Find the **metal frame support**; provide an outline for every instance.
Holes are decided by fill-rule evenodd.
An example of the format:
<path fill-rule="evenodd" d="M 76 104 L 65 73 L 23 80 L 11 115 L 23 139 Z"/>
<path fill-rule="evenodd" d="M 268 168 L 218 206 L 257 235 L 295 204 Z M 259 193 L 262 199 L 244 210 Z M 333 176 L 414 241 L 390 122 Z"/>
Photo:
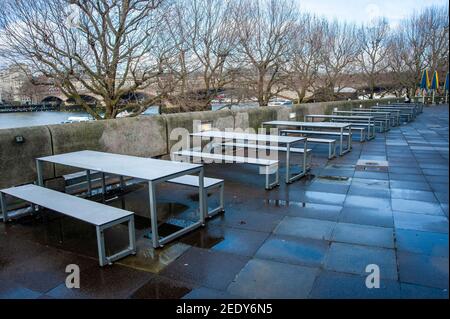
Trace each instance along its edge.
<path fill-rule="evenodd" d="M 106 185 L 105 174 L 103 171 L 101 174 L 102 193 L 102 199 L 104 203 L 106 200 Z"/>
<path fill-rule="evenodd" d="M 92 196 L 92 187 L 91 172 L 90 170 L 86 170 L 87 185 L 88 191 L 88 195 L 91 196 Z"/>
<path fill-rule="evenodd" d="M 215 216 L 220 213 L 224 212 L 224 183 L 223 181 L 210 187 L 205 189 L 205 198 L 207 198 L 207 192 L 215 189 L 219 189 L 219 206 L 209 211 L 207 203 L 205 203 L 207 212 L 206 218 L 211 218 Z"/>
<path fill-rule="evenodd" d="M 5 195 L 4 193 L 0 192 L 0 204 L 1 214 L 2 212 L 1 217 L 4 223 L 6 223 L 8 220 L 8 214 L 6 202 Z"/>
<path fill-rule="evenodd" d="M 132 254 L 136 254 L 136 245 L 135 232 L 134 215 L 129 216 L 104 225 L 96 226 L 97 241 L 98 249 L 99 262 L 100 266 L 111 265 L 114 261 L 129 255 Z M 124 222 L 128 223 L 129 240 L 129 244 L 127 248 L 111 256 L 106 256 L 105 244 L 104 235 L 104 230 Z"/>
<path fill-rule="evenodd" d="M 308 158 L 307 160 L 308 155 L 307 142 L 307 138 L 305 137 L 302 141 L 304 145 L 303 146 L 303 152 L 302 169 L 301 173 L 291 177 L 290 174 L 290 147 L 291 149 L 290 143 L 286 143 L 286 182 L 287 184 L 291 183 L 304 176 L 305 176 L 308 170 Z"/>
<path fill-rule="evenodd" d="M 44 186 L 43 174 L 42 169 L 42 162 L 38 159 L 36 159 L 36 163 L 37 179 L 37 185 L 40 186 Z"/>
<path fill-rule="evenodd" d="M 204 173 L 204 168 L 203 166 L 190 172 L 186 172 L 182 174 L 177 174 L 177 176 L 170 176 L 160 180 L 154 181 L 148 181 L 149 193 L 149 203 L 150 209 L 151 227 L 152 243 L 154 248 L 163 247 L 164 244 L 172 240 L 201 226 L 205 226 L 206 210 L 205 206 L 205 202 Z M 164 182 L 175 177 L 190 174 L 194 174 L 199 173 L 199 185 L 198 189 L 199 193 L 199 205 L 200 209 L 199 214 L 199 220 L 191 225 L 186 227 L 171 234 L 165 237 L 160 238 L 158 231 L 157 209 L 156 196 L 156 184 Z"/>
<path fill-rule="evenodd" d="M 266 185 L 265 188 L 266 190 L 270 190 L 278 186 L 279 186 L 279 169 L 278 162 L 277 164 L 265 166 Z M 275 174 L 275 181 L 271 183 L 270 182 L 270 175 L 271 175 L 274 174 Z M 275 173 L 271 173 L 271 169 L 275 169 Z"/>

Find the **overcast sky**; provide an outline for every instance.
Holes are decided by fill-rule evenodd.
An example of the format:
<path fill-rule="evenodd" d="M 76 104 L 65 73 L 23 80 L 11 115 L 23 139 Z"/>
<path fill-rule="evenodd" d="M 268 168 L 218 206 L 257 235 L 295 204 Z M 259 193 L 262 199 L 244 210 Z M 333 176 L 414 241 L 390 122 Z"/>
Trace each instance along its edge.
<path fill-rule="evenodd" d="M 414 12 L 416 10 L 420 10 L 428 6 L 437 5 L 446 5 L 449 0 L 297 0 L 302 10 L 332 19 L 335 18 L 351 22 L 362 23 L 375 16 L 383 16 L 387 18 L 392 26 L 397 25 L 400 20 Z"/>

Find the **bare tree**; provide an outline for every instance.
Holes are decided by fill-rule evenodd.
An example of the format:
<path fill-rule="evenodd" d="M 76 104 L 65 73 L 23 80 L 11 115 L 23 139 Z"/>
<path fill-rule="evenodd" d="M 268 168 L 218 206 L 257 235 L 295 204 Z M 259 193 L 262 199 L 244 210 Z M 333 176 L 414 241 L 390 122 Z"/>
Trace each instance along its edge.
<path fill-rule="evenodd" d="M 286 78 L 286 86 L 296 92 L 299 104 L 303 101 L 308 90 L 312 91 L 317 81 L 318 73 L 321 61 L 320 56 L 320 52 L 323 40 L 323 22 L 318 18 L 308 14 L 303 14 L 299 19 L 292 34 L 293 38 L 288 42 L 289 48 L 287 55 L 287 62 L 283 69 L 288 76 Z"/>
<path fill-rule="evenodd" d="M 281 72 L 283 64 L 286 63 L 287 52 L 290 46 L 288 44 L 294 29 L 297 12 L 293 1 L 285 0 L 244 0 L 239 3 L 235 12 L 235 22 L 239 27 L 238 32 L 239 40 L 237 60 L 244 62 L 249 72 L 242 72 L 242 76 L 247 79 L 246 84 L 251 86 L 250 90 L 255 93 L 258 103 L 262 106 L 266 106 L 271 98 L 282 90 Z"/>
<path fill-rule="evenodd" d="M 156 82 L 160 75 L 159 61 L 152 52 L 157 45 L 163 7 L 163 0 L 125 0 L 121 1 L 109 0 L 32 0 L 8 1 L 5 7 L 5 11 L 0 18 L 0 22 L 3 28 L 2 37 L 1 55 L 15 62 L 25 63 L 36 72 L 54 80 L 55 85 L 68 97 L 73 98 L 97 119 L 114 117 L 125 108 L 119 104 L 121 97 L 135 91 L 143 89 Z M 106 113 L 102 117 L 99 111 L 85 103 L 81 97 L 85 91 L 100 98 Z M 133 105 L 139 111 L 144 110 L 145 106 Z M 152 101 L 147 101 L 146 106 Z"/>
<path fill-rule="evenodd" d="M 228 69 L 229 59 L 236 45 L 236 28 L 232 18 L 232 12 L 235 2 L 231 1 L 211 0 L 194 0 L 189 2 L 179 1 L 175 6 L 176 21 L 171 27 L 173 37 L 177 39 L 179 54 L 183 62 L 183 72 L 179 73 L 182 79 L 180 97 L 184 98 L 184 103 L 192 103 L 203 108 L 208 107 L 212 99 L 230 83 L 232 78 Z M 187 76 L 190 75 L 190 94 L 186 93 Z"/>
<path fill-rule="evenodd" d="M 404 88 L 413 93 L 420 82 L 422 72 L 428 65 L 425 53 L 427 46 L 427 39 L 425 31 L 425 21 L 421 15 L 415 13 L 402 21 L 397 29 L 391 36 L 389 44 L 388 58 L 396 80 L 401 89 Z"/>
<path fill-rule="evenodd" d="M 380 19 L 372 22 L 359 28 L 357 32 L 358 46 L 360 49 L 357 58 L 359 66 L 366 80 L 369 89 L 370 99 L 373 99 L 375 87 L 380 83 L 380 75 L 388 69 L 389 65 L 386 55 L 387 54 L 389 37 L 389 24 L 385 18 Z"/>
<path fill-rule="evenodd" d="M 331 100 L 335 97 L 335 90 L 338 94 L 344 86 L 348 75 L 354 72 L 355 63 L 357 55 L 360 49 L 359 44 L 356 39 L 356 29 L 354 25 L 344 23 L 340 23 L 336 21 L 331 22 L 323 21 L 324 39 L 320 54 L 323 66 L 322 70 L 324 74 L 324 83 L 323 87 L 326 99 Z"/>
<path fill-rule="evenodd" d="M 446 6 L 433 6 L 425 9 L 421 15 L 424 26 L 425 37 L 427 41 L 426 58 L 431 72 L 438 71 L 443 73 L 448 70 L 448 61 L 449 57 L 448 53 L 449 43 L 449 16 L 448 5 Z"/>

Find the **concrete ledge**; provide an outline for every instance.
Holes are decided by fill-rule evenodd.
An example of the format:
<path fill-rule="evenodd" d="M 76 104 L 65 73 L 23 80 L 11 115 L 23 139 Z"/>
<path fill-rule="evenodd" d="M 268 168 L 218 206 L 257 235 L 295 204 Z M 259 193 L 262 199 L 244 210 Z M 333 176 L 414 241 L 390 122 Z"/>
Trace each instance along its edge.
<path fill-rule="evenodd" d="M 266 121 L 277 120 L 277 112 L 280 111 L 280 107 L 261 107 L 259 108 L 247 108 L 238 110 L 233 112 L 235 120 L 234 128 L 239 128 L 244 130 L 250 128 L 251 128 L 257 131 L 261 126 L 262 123 Z"/>
<path fill-rule="evenodd" d="M 234 120 L 233 113 L 229 110 L 223 110 L 219 111 L 208 111 L 198 112 L 178 113 L 163 115 L 164 119 L 165 118 L 167 125 L 168 150 L 169 149 L 180 140 L 170 140 L 170 136 L 173 131 L 173 137 L 177 138 L 176 134 L 175 129 L 185 129 L 189 132 L 192 133 L 194 129 L 193 124 L 194 121 L 200 121 L 204 122 L 208 121 L 212 122 L 212 127 L 220 129 L 230 129 L 234 128 Z"/>
<path fill-rule="evenodd" d="M 35 158 L 45 156 L 52 155 L 52 148 L 50 132 L 46 126 L 37 126 L 26 128 L 0 129 L 0 188 L 4 188 L 27 183 L 31 183 L 35 181 L 37 177 L 36 172 Z M 50 178 L 54 177 L 52 164 L 48 164 L 43 166 L 44 178 Z M 15 137 L 23 137 L 23 143 L 17 143 Z"/>
<path fill-rule="evenodd" d="M 53 146 L 53 153 L 58 154 L 82 150 L 93 150 L 138 156 L 147 157 L 161 156 L 167 153 L 167 138 L 165 121 L 162 116 L 140 117 L 111 120 L 53 125 L 48 126 L 52 136 Z M 67 168 L 56 165 L 55 170 L 55 175 L 58 176 L 71 173 L 77 170 Z"/>

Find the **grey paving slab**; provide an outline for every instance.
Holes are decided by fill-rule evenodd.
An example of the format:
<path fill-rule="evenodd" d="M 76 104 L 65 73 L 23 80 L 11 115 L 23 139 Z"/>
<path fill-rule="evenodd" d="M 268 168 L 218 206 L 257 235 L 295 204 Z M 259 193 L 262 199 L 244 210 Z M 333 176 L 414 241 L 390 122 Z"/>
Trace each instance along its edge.
<path fill-rule="evenodd" d="M 266 260 L 256 259 L 251 259 L 245 266 L 229 286 L 227 290 L 230 294 L 248 298 L 273 298 L 280 299 L 307 298 L 313 286 L 315 279 L 319 272 L 319 268 L 314 268 L 295 265 Z"/>
<path fill-rule="evenodd" d="M 413 200 L 437 203 L 438 201 L 434 193 L 432 192 L 426 191 L 414 190 L 402 189 L 392 188 L 390 191 L 391 197 L 397 199 Z"/>
<path fill-rule="evenodd" d="M 184 299 L 215 299 L 213 300 L 222 299 L 240 299 L 236 296 L 232 295 L 226 291 L 222 291 L 209 288 L 205 287 L 200 287 L 192 290 L 181 298 Z"/>
<path fill-rule="evenodd" d="M 382 180 L 387 180 L 389 179 L 389 175 L 386 173 L 375 172 L 363 171 L 355 171 L 354 177 L 357 178 L 375 179 Z"/>
<path fill-rule="evenodd" d="M 308 266 L 317 267 L 321 266 L 325 262 L 325 257 L 329 248 L 329 242 L 320 240 L 282 236 L 270 236 L 257 252 L 255 256 L 261 259 L 268 259 L 283 262 Z"/>
<path fill-rule="evenodd" d="M 360 186 L 353 186 L 352 184 L 348 190 L 348 195 L 353 195 L 370 197 L 389 198 L 391 194 L 389 189 L 387 188 L 371 188 Z"/>
<path fill-rule="evenodd" d="M 390 210 L 391 208 L 390 199 L 388 198 L 383 198 L 363 196 L 352 195 L 348 195 L 346 199 L 344 205 L 344 207 L 359 207 L 373 209 L 373 208 L 381 210 Z"/>
<path fill-rule="evenodd" d="M 392 209 L 395 211 L 401 211 L 415 213 L 423 213 L 433 215 L 444 215 L 443 211 L 438 203 L 433 203 L 424 201 L 404 199 L 400 199 L 392 198 Z"/>
<path fill-rule="evenodd" d="M 373 264 L 378 265 L 380 269 L 380 277 L 393 280 L 397 280 L 397 272 L 396 259 L 394 250 L 390 249 L 349 244 L 339 243 L 332 243 L 326 261 L 325 268 L 332 271 L 348 273 L 360 275 L 367 275 L 366 270 L 366 266 Z"/>
<path fill-rule="evenodd" d="M 397 229 L 395 233 L 396 239 L 396 246 L 399 251 L 402 251 L 427 255 L 433 256 L 444 257 L 448 258 L 449 254 L 449 238 L 448 234 L 401 229 Z"/>
<path fill-rule="evenodd" d="M 448 272 L 449 267 L 448 258 L 430 256 L 421 254 L 416 254 L 399 251 L 397 255 L 399 268 L 399 278 L 400 282 L 405 283 L 421 285 L 423 286 L 444 289 L 448 289 L 448 285 L 449 281 Z"/>
<path fill-rule="evenodd" d="M 331 240 L 332 235 L 336 222 L 321 220 L 305 218 L 293 217 L 286 216 L 280 223 L 275 230 L 274 233 L 278 235 L 284 235 L 302 238 L 309 238 L 323 240 Z"/>
<path fill-rule="evenodd" d="M 444 233 L 448 233 L 449 228 L 448 219 L 444 216 L 438 216 L 425 214 L 421 214 L 401 212 L 393 211 L 394 220 L 394 224 L 396 228 L 414 230 L 435 232 Z"/>
<path fill-rule="evenodd" d="M 393 188 L 400 189 L 419 190 L 426 191 L 430 191 L 431 189 L 430 185 L 426 182 L 414 182 L 410 181 L 394 180 L 390 179 L 390 187 Z"/>
<path fill-rule="evenodd" d="M 286 214 L 290 216 L 299 217 L 310 218 L 322 220 L 337 221 L 342 210 L 342 206 L 335 205 L 321 204 L 301 202 L 290 202 L 288 210 Z"/>
<path fill-rule="evenodd" d="M 332 241 L 340 242 L 363 245 L 373 246 L 387 248 L 394 248 L 394 242 L 393 229 L 391 228 L 380 227 L 364 225 L 345 223 L 338 223 L 335 228 L 333 232 Z"/>
<path fill-rule="evenodd" d="M 400 287 L 401 287 L 400 294 L 401 292 L 401 298 L 406 299 L 449 299 L 449 294 L 447 289 L 432 288 L 428 287 L 411 284 L 401 283 Z"/>
<path fill-rule="evenodd" d="M 313 288 L 310 294 L 310 298 L 321 299 L 387 299 L 392 298 L 396 299 L 401 297 L 400 286 L 397 281 L 384 279 L 380 281 L 380 287 L 369 289 L 366 285 L 366 276 L 361 276 L 336 272 L 324 271 L 319 274 L 316 280 Z"/>
<path fill-rule="evenodd" d="M 356 207 L 344 207 L 338 220 L 341 222 L 357 224 L 368 225 L 383 227 L 394 227 L 393 214 L 391 210 L 385 210 L 371 209 Z"/>

